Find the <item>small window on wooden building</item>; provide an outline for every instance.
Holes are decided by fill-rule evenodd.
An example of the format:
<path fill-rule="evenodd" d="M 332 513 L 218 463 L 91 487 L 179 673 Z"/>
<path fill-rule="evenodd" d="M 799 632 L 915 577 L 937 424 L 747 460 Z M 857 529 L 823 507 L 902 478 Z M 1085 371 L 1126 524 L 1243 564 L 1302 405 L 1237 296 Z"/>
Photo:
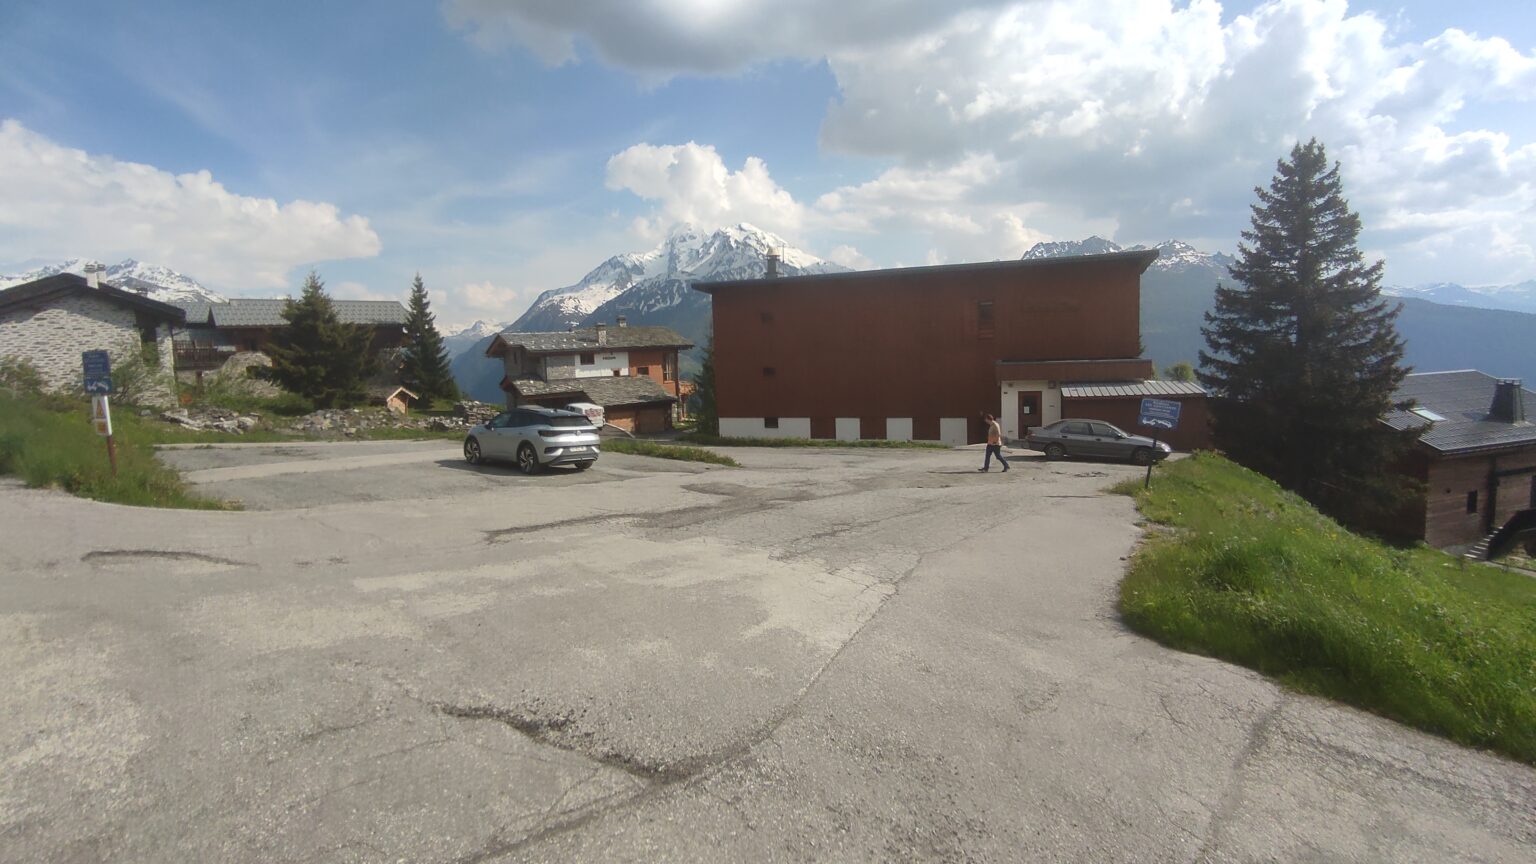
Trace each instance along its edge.
<path fill-rule="evenodd" d="M 593 353 L 581 353 L 579 356 L 579 363 L 582 365 L 592 365 L 595 361 L 595 357 Z"/>
<path fill-rule="evenodd" d="M 776 375 L 776 371 L 775 367 L 763 367 L 762 372 L 765 377 L 772 377 Z"/>
<path fill-rule="evenodd" d="M 1466 512 L 1469 514 L 1474 514 L 1478 512 L 1478 490 L 1472 490 L 1467 493 L 1466 502 Z"/>
<path fill-rule="evenodd" d="M 779 417 L 764 417 L 764 429 L 779 429 Z"/>
<path fill-rule="evenodd" d="M 636 374 L 639 376 L 649 376 L 649 366 L 641 366 L 636 368 Z"/>
<path fill-rule="evenodd" d="M 990 337 L 994 335 L 994 314 L 993 301 L 989 300 L 978 301 L 977 313 L 978 337 Z"/>
<path fill-rule="evenodd" d="M 673 381 L 675 377 L 675 368 L 674 355 L 668 354 L 663 356 L 663 368 L 662 373 L 663 377 L 663 381 Z"/>

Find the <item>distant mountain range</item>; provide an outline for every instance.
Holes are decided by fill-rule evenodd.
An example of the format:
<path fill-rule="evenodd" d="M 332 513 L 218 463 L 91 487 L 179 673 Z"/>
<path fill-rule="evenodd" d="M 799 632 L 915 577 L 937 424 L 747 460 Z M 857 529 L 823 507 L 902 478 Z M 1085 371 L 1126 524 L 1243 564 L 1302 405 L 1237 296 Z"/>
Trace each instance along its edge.
<path fill-rule="evenodd" d="M 1383 292 L 1400 298 L 1402 307 L 1397 326 L 1406 343 L 1406 362 L 1420 372 L 1475 368 L 1490 374 L 1536 381 L 1536 305 L 1535 281 L 1506 286 L 1473 289 L 1447 283 L 1410 289 L 1385 287 Z M 1231 257 L 1220 253 L 1204 253 L 1176 240 L 1157 245 L 1160 256 L 1142 276 L 1142 329 L 1146 355 L 1154 360 L 1159 369 L 1178 361 L 1196 362 L 1204 341 L 1200 332 L 1204 314 L 1212 308 L 1216 283 L 1231 283 Z M 1102 238 L 1090 237 L 1082 242 L 1039 243 L 1025 255 L 1025 259 L 1123 251 L 1121 247 Z"/>
<path fill-rule="evenodd" d="M 224 297 L 206 288 L 192 278 L 166 267 L 126 259 L 121 262 L 108 266 L 101 276 L 101 280 L 117 287 L 144 295 L 155 300 L 168 303 L 205 301 L 210 302 L 223 302 Z M 91 262 L 87 259 L 75 258 L 56 265 L 50 265 L 15 275 L 0 275 L 0 289 L 67 272 L 83 275 L 85 265 Z"/>
<path fill-rule="evenodd" d="M 573 285 L 543 292 L 524 313 L 504 329 L 525 332 L 559 331 L 600 322 L 613 323 L 621 314 L 633 325 L 668 326 L 699 347 L 684 355 L 680 364 L 685 375 L 694 372 L 711 323 L 709 297 L 690 288 L 694 282 L 763 277 L 769 250 L 780 253 L 779 273 L 786 276 L 847 271 L 842 267 L 796 249 L 777 236 L 745 223 L 708 232 L 686 225 L 678 227 L 658 246 L 646 252 L 618 254 L 604 261 Z M 499 388 L 502 370 L 500 362 L 482 356 L 496 330 L 469 344 L 453 358 L 452 369 L 462 391 L 484 401 L 499 401 L 505 397 Z"/>

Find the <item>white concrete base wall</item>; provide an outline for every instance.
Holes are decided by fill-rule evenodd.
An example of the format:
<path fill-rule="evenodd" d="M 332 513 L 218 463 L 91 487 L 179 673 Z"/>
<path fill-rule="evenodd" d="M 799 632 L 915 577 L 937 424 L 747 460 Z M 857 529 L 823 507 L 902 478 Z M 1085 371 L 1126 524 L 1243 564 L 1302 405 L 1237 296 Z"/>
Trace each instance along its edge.
<path fill-rule="evenodd" d="M 764 418 L 731 418 L 721 417 L 720 422 L 720 435 L 728 437 L 763 438 L 811 438 L 810 417 L 795 418 L 787 417 L 779 419 L 778 428 L 770 429 L 764 425 Z"/>
<path fill-rule="evenodd" d="M 906 417 L 899 418 L 889 417 L 886 420 L 886 439 L 894 441 L 912 441 L 913 423 L 912 418 Z"/>
<path fill-rule="evenodd" d="M 837 440 L 848 441 L 860 440 L 861 426 L 859 418 L 835 418 L 835 436 Z"/>
<path fill-rule="evenodd" d="M 1022 438 L 1020 419 L 1018 412 L 1018 391 L 1041 391 L 1041 414 L 1034 425 L 1044 426 L 1062 419 L 1061 406 L 1062 401 L 1059 387 L 1055 388 L 1049 387 L 1050 382 L 1045 380 L 1004 381 L 1001 386 L 1001 402 L 998 417 L 1006 438 Z"/>
<path fill-rule="evenodd" d="M 940 418 L 940 441 L 954 446 L 961 446 L 967 444 L 967 421 L 963 418 Z"/>

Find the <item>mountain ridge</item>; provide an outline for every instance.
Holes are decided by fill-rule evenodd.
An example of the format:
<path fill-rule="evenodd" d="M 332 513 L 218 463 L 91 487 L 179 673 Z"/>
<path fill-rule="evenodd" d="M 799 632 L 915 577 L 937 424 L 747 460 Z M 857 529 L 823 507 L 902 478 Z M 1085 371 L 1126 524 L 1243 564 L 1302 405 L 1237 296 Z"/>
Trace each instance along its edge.
<path fill-rule="evenodd" d="M 129 258 L 107 267 L 101 276 L 101 281 L 161 302 L 174 303 L 199 302 L 223 302 L 226 297 L 203 286 L 194 279 L 170 268 Z M 83 275 L 85 265 L 94 262 L 83 258 L 75 258 L 53 265 L 48 265 L 18 274 L 0 275 L 0 289 L 64 273 Z"/>

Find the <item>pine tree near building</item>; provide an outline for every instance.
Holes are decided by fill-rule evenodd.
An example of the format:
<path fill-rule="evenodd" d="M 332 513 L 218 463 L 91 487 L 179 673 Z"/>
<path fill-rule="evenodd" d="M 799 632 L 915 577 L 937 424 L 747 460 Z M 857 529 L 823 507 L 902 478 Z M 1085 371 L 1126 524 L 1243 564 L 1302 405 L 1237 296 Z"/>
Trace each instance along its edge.
<path fill-rule="evenodd" d="M 697 432 L 707 435 L 719 435 L 719 418 L 716 397 L 715 374 L 713 360 L 713 336 L 711 331 L 707 338 L 700 371 L 694 376 L 696 408 L 693 413 Z"/>
<path fill-rule="evenodd" d="M 404 326 L 407 344 L 401 351 L 402 364 L 400 372 L 401 383 L 429 402 L 436 399 L 455 400 L 459 398 L 459 391 L 450 370 L 450 359 L 442 337 L 435 325 L 435 316 L 430 312 L 428 296 L 419 272 L 414 279 L 408 306 L 408 316 Z"/>
<path fill-rule="evenodd" d="M 1381 262 L 1366 264 L 1356 244 L 1362 223 L 1344 198 L 1338 164 L 1329 165 L 1322 145 L 1315 140 L 1294 146 L 1289 161 L 1281 160 L 1268 190 L 1256 188 L 1258 199 L 1232 271 L 1237 287 L 1217 286 L 1214 307 L 1202 329 L 1209 350 L 1200 352 L 1199 379 L 1214 395 L 1211 406 L 1215 444 L 1238 462 L 1268 476 L 1346 524 L 1376 530 L 1413 487 L 1391 469 L 1414 437 L 1393 431 L 1380 422 L 1405 374 L 1402 342 L 1394 326 L 1398 309 L 1380 296 Z"/>
<path fill-rule="evenodd" d="M 318 275 L 313 271 L 308 275 L 298 300 L 289 299 L 280 315 L 289 323 L 276 332 L 267 348 L 273 364 L 267 376 L 285 389 L 309 399 L 319 408 L 339 407 L 360 404 L 366 397 L 364 382 L 375 366 L 372 354 L 372 334 L 367 328 L 341 323 Z"/>

